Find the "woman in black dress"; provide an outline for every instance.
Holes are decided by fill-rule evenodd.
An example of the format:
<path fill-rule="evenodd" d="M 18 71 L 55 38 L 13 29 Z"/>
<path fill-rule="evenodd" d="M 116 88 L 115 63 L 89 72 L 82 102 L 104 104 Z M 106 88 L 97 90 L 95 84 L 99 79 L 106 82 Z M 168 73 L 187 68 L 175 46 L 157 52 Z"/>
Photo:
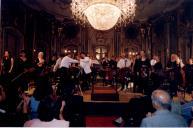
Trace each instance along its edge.
<path fill-rule="evenodd" d="M 185 72 L 186 80 L 186 84 L 188 87 L 189 88 L 193 88 L 193 60 L 191 57 L 188 61 L 188 62 L 185 67 Z"/>
<path fill-rule="evenodd" d="M 4 54 L 4 55 L 2 59 L 1 68 L 2 82 L 4 84 L 8 84 L 10 82 L 11 78 L 11 74 L 13 69 L 14 61 L 12 57 L 11 56 L 9 51 L 5 51 Z"/>
<path fill-rule="evenodd" d="M 47 84 L 50 82 L 48 78 L 48 76 L 46 72 L 46 62 L 44 58 L 44 54 L 43 52 L 39 52 L 38 55 L 37 59 L 35 63 L 35 82 L 37 86 L 42 92 L 43 93 L 45 93 L 42 95 L 46 95 L 47 94 L 49 90 L 47 89 L 49 88 L 48 85 L 50 86 L 50 84 Z"/>
<path fill-rule="evenodd" d="M 141 59 L 140 57 L 139 65 L 138 65 L 140 70 L 139 71 L 139 82 L 140 80 L 139 85 L 139 92 L 141 92 L 145 94 L 149 94 L 148 83 L 150 73 L 151 69 L 150 61 L 146 56 L 144 51 L 141 51 L 140 53 Z"/>
<path fill-rule="evenodd" d="M 133 63 L 134 67 L 133 65 L 134 79 L 134 92 L 138 91 L 136 90 L 137 88 L 140 84 L 140 79 L 139 75 L 140 69 L 140 63 L 141 61 L 140 54 L 137 54 L 135 58 L 134 65 Z"/>
<path fill-rule="evenodd" d="M 45 65 L 44 53 L 43 52 L 39 52 L 38 55 L 37 59 L 35 63 L 36 75 L 37 77 L 42 76 L 44 75 Z"/>
<path fill-rule="evenodd" d="M 163 73 L 163 69 L 162 64 L 158 56 L 154 56 L 153 59 L 155 62 L 156 63 L 152 64 L 152 69 L 151 78 L 153 81 L 153 86 L 154 84 L 152 91 L 160 87 L 161 86 L 161 82 L 162 82 L 164 77 Z"/>

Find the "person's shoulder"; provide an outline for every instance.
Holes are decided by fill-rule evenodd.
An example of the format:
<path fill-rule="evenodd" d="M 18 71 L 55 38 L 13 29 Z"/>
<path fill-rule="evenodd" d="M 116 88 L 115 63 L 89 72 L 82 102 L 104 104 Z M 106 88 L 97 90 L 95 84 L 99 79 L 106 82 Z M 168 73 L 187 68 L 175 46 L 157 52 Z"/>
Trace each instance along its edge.
<path fill-rule="evenodd" d="M 184 118 L 181 116 L 175 113 L 171 112 L 173 115 L 173 117 L 177 120 L 175 121 L 179 123 L 183 126 L 187 126 L 187 124 Z"/>
<path fill-rule="evenodd" d="M 64 120 L 60 120 L 54 119 L 53 122 L 54 123 L 59 126 L 65 127 L 69 127 L 69 121 Z"/>
<path fill-rule="evenodd" d="M 33 119 L 28 121 L 27 120 L 24 124 L 24 127 L 30 127 L 35 123 L 37 123 L 41 121 L 38 119 Z"/>
<path fill-rule="evenodd" d="M 148 116 L 144 118 L 143 117 L 143 121 L 147 123 L 148 122 L 154 120 L 155 116 Z"/>
<path fill-rule="evenodd" d="M 142 119 L 141 126 L 139 127 L 149 127 L 147 126 L 151 123 L 148 122 L 152 122 L 152 116 L 148 117 L 146 117 Z"/>
<path fill-rule="evenodd" d="M 176 118 L 174 119 L 184 120 L 184 118 L 180 115 L 177 114 L 173 112 L 170 112 L 170 115 L 174 117 Z"/>

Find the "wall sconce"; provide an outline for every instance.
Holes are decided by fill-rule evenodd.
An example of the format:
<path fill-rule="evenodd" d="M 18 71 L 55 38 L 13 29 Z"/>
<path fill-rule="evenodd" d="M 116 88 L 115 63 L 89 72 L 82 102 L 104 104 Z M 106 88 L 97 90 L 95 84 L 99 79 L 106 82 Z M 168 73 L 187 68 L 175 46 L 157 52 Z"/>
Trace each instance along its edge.
<path fill-rule="evenodd" d="M 129 52 L 130 57 L 131 56 L 133 56 L 137 55 L 137 52 Z"/>
<path fill-rule="evenodd" d="M 72 51 L 75 53 L 78 51 L 76 50 Z"/>

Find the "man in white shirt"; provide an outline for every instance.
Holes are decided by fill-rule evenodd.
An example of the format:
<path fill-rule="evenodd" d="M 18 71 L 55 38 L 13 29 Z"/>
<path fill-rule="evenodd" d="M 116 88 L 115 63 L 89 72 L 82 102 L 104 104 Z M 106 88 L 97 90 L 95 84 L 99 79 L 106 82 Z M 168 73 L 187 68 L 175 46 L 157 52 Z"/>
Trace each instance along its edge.
<path fill-rule="evenodd" d="M 64 56 L 64 54 L 60 54 L 59 58 L 57 59 L 55 64 L 53 68 L 53 72 L 55 72 L 60 68 L 61 62 Z"/>
<path fill-rule="evenodd" d="M 126 55 L 124 54 L 122 54 L 121 59 L 118 61 L 117 66 L 120 70 L 121 73 L 122 71 L 125 72 L 124 70 L 121 70 L 125 68 L 130 68 L 131 64 L 131 60 L 130 60 L 124 56 Z M 126 77 L 129 77 L 127 76 L 123 75 L 125 76 L 121 76 L 124 77 L 123 79 L 122 77 L 120 84 L 121 82 L 122 87 L 119 88 L 118 91 L 122 90 L 126 90 L 127 88 L 128 82 L 125 78 Z M 124 74 L 126 73 L 122 73 L 120 74 Z"/>
<path fill-rule="evenodd" d="M 117 66 L 119 69 L 125 68 L 129 68 L 131 65 L 131 60 L 130 60 L 124 56 L 126 55 L 124 54 L 120 57 L 122 58 L 118 61 Z"/>
<path fill-rule="evenodd" d="M 86 54 L 82 52 L 81 55 L 80 63 L 80 67 L 83 68 L 83 89 L 86 88 L 84 89 L 89 89 L 90 85 L 90 76 L 92 71 L 91 70 L 91 59 L 87 56 L 86 55 Z"/>
<path fill-rule="evenodd" d="M 64 68 L 63 67 L 68 69 L 71 65 L 73 63 L 79 63 L 79 61 L 71 58 L 71 54 L 69 52 L 62 60 L 60 66 L 60 68 Z"/>
<path fill-rule="evenodd" d="M 71 65 L 71 64 L 75 63 L 79 63 L 79 61 L 71 58 L 71 54 L 69 52 L 62 60 L 60 66 L 60 83 L 62 86 L 62 90 L 63 92 L 61 93 L 66 93 L 71 94 L 73 90 L 74 84 L 72 80 L 71 79 L 71 74 L 69 69 Z"/>

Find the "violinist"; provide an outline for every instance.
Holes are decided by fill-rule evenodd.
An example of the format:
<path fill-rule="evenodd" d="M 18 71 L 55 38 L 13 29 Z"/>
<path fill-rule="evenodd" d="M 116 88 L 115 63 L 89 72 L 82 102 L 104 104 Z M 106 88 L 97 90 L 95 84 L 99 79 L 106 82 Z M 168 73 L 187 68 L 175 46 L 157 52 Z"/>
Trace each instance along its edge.
<path fill-rule="evenodd" d="M 153 81 L 153 86 L 154 84 L 152 92 L 154 90 L 155 90 L 160 87 L 161 83 L 163 79 L 163 69 L 161 61 L 160 63 L 160 58 L 156 55 L 154 55 L 152 60 L 151 61 L 152 70 L 151 77 Z"/>
<path fill-rule="evenodd" d="M 188 62 L 185 67 L 185 68 L 186 82 L 188 87 L 193 88 L 193 60 L 191 57 L 188 61 Z"/>
<path fill-rule="evenodd" d="M 25 91 L 27 89 L 27 85 L 32 74 L 31 73 L 33 72 L 32 63 L 30 62 L 28 57 L 27 56 L 26 52 L 23 49 L 19 54 L 19 56 L 16 61 L 15 66 L 14 64 L 15 78 L 11 81 L 15 80 L 14 81 L 20 82 L 18 84 L 19 86 L 20 84 Z"/>
<path fill-rule="evenodd" d="M 120 80 L 122 87 L 118 89 L 118 91 L 121 90 L 126 90 L 127 89 L 128 81 L 129 80 L 127 80 L 129 76 L 128 77 L 128 73 L 130 69 L 129 69 L 131 65 L 131 60 L 125 57 L 127 56 L 124 54 L 122 54 L 121 58 L 117 63 L 117 67 L 119 70 L 119 74 L 121 79 Z"/>

